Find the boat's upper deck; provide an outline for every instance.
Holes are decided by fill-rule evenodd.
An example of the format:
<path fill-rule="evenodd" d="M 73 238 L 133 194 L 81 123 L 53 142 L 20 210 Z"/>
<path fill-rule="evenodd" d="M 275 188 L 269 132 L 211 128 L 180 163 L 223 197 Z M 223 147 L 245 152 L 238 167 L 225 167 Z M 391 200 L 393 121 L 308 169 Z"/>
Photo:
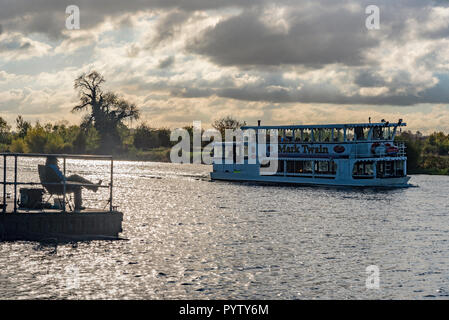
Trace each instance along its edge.
<path fill-rule="evenodd" d="M 338 124 L 306 125 L 291 125 L 269 126 L 244 126 L 240 129 L 244 131 L 249 130 L 265 130 L 274 132 L 278 135 L 279 139 L 278 143 L 354 143 L 380 141 L 393 141 L 398 127 L 407 126 L 401 119 L 397 123 L 392 123 L 384 121 L 377 123 L 360 123 Z"/>
<path fill-rule="evenodd" d="M 397 127 L 406 126 L 406 123 L 400 121 L 396 123 L 385 122 L 373 123 L 363 123 L 341 124 L 334 124 L 300 125 L 290 125 L 268 126 L 242 126 L 241 129 L 243 130 L 252 129 L 257 130 L 255 129 L 278 130 L 298 130 L 327 129 L 339 129 L 364 128 L 382 127 L 383 128 L 393 128 Z"/>

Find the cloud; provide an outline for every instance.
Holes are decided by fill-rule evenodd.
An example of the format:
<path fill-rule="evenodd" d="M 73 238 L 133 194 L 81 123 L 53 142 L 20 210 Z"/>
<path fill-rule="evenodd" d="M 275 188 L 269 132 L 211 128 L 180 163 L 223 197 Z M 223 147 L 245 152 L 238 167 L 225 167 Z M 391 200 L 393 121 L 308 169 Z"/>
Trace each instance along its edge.
<path fill-rule="evenodd" d="M 87 32 L 81 31 L 77 31 L 75 32 L 71 32 L 68 37 L 61 42 L 54 50 L 55 53 L 67 54 L 71 54 L 76 51 L 80 49 L 90 45 L 95 44 L 97 39 L 96 35 L 88 31 Z"/>
<path fill-rule="evenodd" d="M 378 45 L 378 40 L 374 38 L 363 28 L 364 16 L 341 7 L 333 7 L 320 13 L 320 7 L 310 6 L 305 9 L 286 8 L 280 12 L 280 18 L 273 21 L 264 21 L 263 17 L 269 14 L 259 10 L 249 10 L 223 21 L 208 29 L 191 43 L 188 48 L 191 51 L 209 58 L 214 62 L 220 65 L 249 66 L 277 66 L 285 64 L 302 65 L 313 67 L 319 67 L 326 64 L 339 63 L 347 65 L 361 65 L 364 61 L 363 51 Z M 279 19 L 284 22 L 279 24 Z"/>
<path fill-rule="evenodd" d="M 159 18 L 159 21 L 156 27 L 155 34 L 146 47 L 150 49 L 154 47 L 158 47 L 160 44 L 173 38 L 178 31 L 179 33 L 181 25 L 190 17 L 190 13 L 183 11 L 178 10 L 174 10 L 169 12 L 163 16 Z"/>
<path fill-rule="evenodd" d="M 2 33 L 0 36 L 0 59 L 3 59 L 7 61 L 14 60 L 21 60 L 28 59 L 45 55 L 50 51 L 51 47 L 45 43 L 33 40 L 22 35 L 18 33 Z"/>
<path fill-rule="evenodd" d="M 159 9 L 168 10 L 178 9 L 184 12 L 193 12 L 199 10 L 203 10 L 223 8 L 235 6 L 242 7 L 252 6 L 257 1 L 251 0 L 153 0 L 146 1 L 136 0 L 129 0 L 125 1 L 117 0 L 78 0 L 73 3 L 80 8 L 81 26 L 85 30 L 93 28 L 104 22 L 106 18 L 119 16 L 125 13 L 134 14 L 140 11 L 157 10 Z M 5 0 L 0 0 L 0 19 L 6 30 L 23 32 L 24 34 L 41 33 L 46 35 L 53 39 L 64 39 L 65 21 L 67 17 L 65 11 L 68 4 L 59 0 L 17 0 L 13 1 Z"/>
<path fill-rule="evenodd" d="M 77 101 L 72 81 L 80 72 L 95 69 L 104 74 L 107 80 L 106 89 L 118 92 L 141 107 L 144 118 L 152 119 L 161 125 L 177 126 L 199 118 L 205 122 L 230 114 L 249 121 L 260 119 L 270 123 L 315 122 L 319 119 L 328 122 L 367 119 L 367 114 L 399 116 L 403 109 L 420 129 L 425 127 L 420 117 L 441 127 L 445 106 L 449 101 L 449 11 L 447 2 L 417 0 L 377 1 L 381 14 L 380 30 L 368 31 L 365 26 L 365 7 L 372 2 L 367 0 L 337 3 L 333 0 L 306 1 L 302 0 L 148 0 L 114 0 L 76 1 L 81 10 L 81 30 L 65 30 L 65 3 L 56 0 L 14 1 L 0 0 L 0 64 L 0 109 L 8 118 L 19 112 L 40 119 L 55 119 L 61 114 L 70 119 L 76 119 L 69 111 Z M 424 117 L 425 109 L 435 111 L 434 115 Z"/>
<path fill-rule="evenodd" d="M 174 56 L 170 56 L 166 58 L 161 60 L 159 63 L 158 67 L 161 69 L 165 69 L 173 65 L 175 61 L 175 60 Z"/>

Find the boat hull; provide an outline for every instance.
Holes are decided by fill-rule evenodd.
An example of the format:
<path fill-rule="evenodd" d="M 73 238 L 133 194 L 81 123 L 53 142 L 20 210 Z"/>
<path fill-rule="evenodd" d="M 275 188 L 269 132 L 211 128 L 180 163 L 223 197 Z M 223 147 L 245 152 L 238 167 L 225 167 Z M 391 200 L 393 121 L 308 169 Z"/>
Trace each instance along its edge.
<path fill-rule="evenodd" d="M 375 187 L 400 188 L 409 187 L 408 181 L 410 180 L 410 177 L 385 178 L 381 179 L 359 179 L 361 180 L 351 179 L 346 180 L 338 179 L 315 178 L 274 176 L 253 176 L 233 173 L 213 172 L 211 174 L 211 180 L 215 180 L 239 182 L 254 182 L 268 184 L 279 184 L 302 185 L 336 186 L 359 187 Z"/>

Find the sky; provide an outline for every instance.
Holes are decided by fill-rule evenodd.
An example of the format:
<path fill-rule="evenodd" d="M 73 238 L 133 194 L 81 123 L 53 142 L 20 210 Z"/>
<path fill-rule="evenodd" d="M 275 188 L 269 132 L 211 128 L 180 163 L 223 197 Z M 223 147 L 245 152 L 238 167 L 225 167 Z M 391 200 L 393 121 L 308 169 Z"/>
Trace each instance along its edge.
<path fill-rule="evenodd" d="M 105 89 L 115 92 L 141 108 L 141 120 L 154 127 L 180 128 L 199 119 L 206 128 L 216 119 L 229 115 L 254 125 L 259 118 L 266 125 L 341 123 L 388 120 L 392 122 L 402 118 L 411 130 L 424 132 L 449 131 L 449 1 L 403 0 L 337 1 L 331 0 L 101 0 L 0 0 L 0 116 L 12 123 L 19 113 L 28 121 L 54 122 L 65 120 L 78 124 L 83 114 L 70 112 L 79 99 L 73 87 L 75 77 L 86 71 L 97 70 L 106 78 Z M 67 30 L 66 20 L 72 21 L 65 8 L 74 4 L 80 9 L 80 29 Z M 365 13 L 369 4 L 379 7 L 379 28 L 367 28 L 366 21 L 372 15 Z"/>

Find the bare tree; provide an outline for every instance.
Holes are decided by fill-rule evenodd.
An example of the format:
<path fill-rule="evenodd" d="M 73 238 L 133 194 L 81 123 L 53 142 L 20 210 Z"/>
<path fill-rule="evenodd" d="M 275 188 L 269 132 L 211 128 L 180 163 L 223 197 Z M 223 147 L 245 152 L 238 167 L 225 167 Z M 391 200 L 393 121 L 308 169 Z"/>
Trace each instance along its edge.
<path fill-rule="evenodd" d="M 118 126 L 123 123 L 123 120 L 128 119 L 136 120 L 141 116 L 137 106 L 128 102 L 113 92 L 104 92 L 102 86 L 105 82 L 104 77 L 96 71 L 91 72 L 81 74 L 75 81 L 74 87 L 78 92 L 80 103 L 73 108 L 72 112 L 84 111 L 88 110 L 90 112 L 83 119 L 82 127 L 88 127 L 92 125 L 96 128 L 101 138 L 101 143 L 104 149 L 109 150 L 117 145 L 117 141 L 121 141 L 118 131 Z"/>
<path fill-rule="evenodd" d="M 212 126 L 221 133 L 222 137 L 226 136 L 225 135 L 225 130 L 228 129 L 234 129 L 234 130 L 246 125 L 246 121 L 240 122 L 239 120 L 235 119 L 230 116 L 228 116 L 215 120 L 212 125 Z"/>

